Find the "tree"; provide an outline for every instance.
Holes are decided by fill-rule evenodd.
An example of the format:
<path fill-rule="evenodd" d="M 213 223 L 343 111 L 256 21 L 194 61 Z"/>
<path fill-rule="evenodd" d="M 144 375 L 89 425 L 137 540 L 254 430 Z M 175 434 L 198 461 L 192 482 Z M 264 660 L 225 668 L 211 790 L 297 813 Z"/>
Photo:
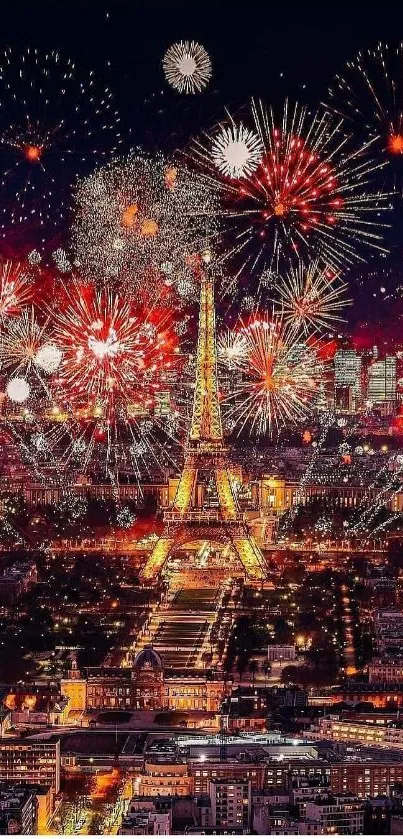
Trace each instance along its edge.
<path fill-rule="evenodd" d="M 262 665 L 261 669 L 264 674 L 265 678 L 265 687 L 267 684 L 267 678 L 269 674 L 271 671 L 271 664 L 267 661 L 265 661 Z"/>
<path fill-rule="evenodd" d="M 300 672 L 302 669 L 301 667 L 289 665 L 282 669 L 281 678 L 284 683 L 289 684 L 296 684 L 300 683 Z"/>
<path fill-rule="evenodd" d="M 239 681 L 242 681 L 242 677 L 245 672 L 247 668 L 247 663 L 244 656 L 239 656 L 237 662 L 237 671 L 239 675 Z"/>
<path fill-rule="evenodd" d="M 259 671 L 259 665 L 256 659 L 252 659 L 249 664 L 249 672 L 251 673 L 252 677 L 252 684 L 254 687 L 255 681 L 255 676 Z"/>
<path fill-rule="evenodd" d="M 274 623 L 275 643 L 280 644 L 287 644 L 291 642 L 292 638 L 292 633 L 291 629 L 286 620 L 282 617 L 278 617 Z"/>

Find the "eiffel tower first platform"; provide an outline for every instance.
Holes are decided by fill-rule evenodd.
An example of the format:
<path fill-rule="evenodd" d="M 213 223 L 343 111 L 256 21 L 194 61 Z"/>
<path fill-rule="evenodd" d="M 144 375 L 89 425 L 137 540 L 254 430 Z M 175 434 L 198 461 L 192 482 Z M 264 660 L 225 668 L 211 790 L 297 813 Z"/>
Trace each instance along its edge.
<path fill-rule="evenodd" d="M 230 480 L 227 452 L 224 442 L 218 388 L 214 292 L 214 280 L 206 266 L 201 277 L 200 304 L 196 368 L 196 377 L 192 420 L 185 451 L 184 464 L 173 505 L 164 515 L 164 530 L 142 571 L 141 577 L 143 582 L 151 581 L 160 573 L 165 563 L 174 550 L 187 543 L 206 540 L 230 546 L 244 568 L 248 578 L 258 580 L 264 578 L 264 559 L 248 528 L 244 515 L 240 513 Z M 198 474 L 208 474 L 214 478 L 218 499 L 218 510 L 198 509 L 194 504 Z"/>

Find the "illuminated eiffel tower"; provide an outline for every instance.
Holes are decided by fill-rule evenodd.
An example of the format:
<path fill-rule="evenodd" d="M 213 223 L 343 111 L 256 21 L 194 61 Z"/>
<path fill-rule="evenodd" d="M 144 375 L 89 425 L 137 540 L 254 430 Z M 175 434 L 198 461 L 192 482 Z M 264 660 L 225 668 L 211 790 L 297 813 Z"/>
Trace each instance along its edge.
<path fill-rule="evenodd" d="M 195 389 L 191 427 L 185 451 L 184 465 L 172 507 L 164 513 L 164 529 L 141 574 L 144 582 L 152 580 L 159 574 L 167 560 L 174 550 L 187 543 L 206 540 L 230 545 L 243 566 L 248 577 L 254 579 L 262 579 L 264 575 L 264 559 L 248 528 L 245 518 L 239 511 L 230 480 L 226 448 L 224 444 L 218 389 L 214 289 L 214 281 L 207 269 L 202 273 L 201 282 Z M 194 503 L 198 473 L 208 473 L 214 476 L 218 500 L 218 509 L 196 508 Z"/>

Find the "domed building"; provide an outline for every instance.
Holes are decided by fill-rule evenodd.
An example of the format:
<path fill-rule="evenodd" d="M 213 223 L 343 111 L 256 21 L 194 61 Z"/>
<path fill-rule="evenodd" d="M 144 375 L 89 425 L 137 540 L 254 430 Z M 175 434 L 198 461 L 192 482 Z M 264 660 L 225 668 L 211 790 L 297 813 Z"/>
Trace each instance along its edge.
<path fill-rule="evenodd" d="M 185 668 L 183 672 L 167 670 L 159 653 L 151 646 L 145 646 L 136 656 L 131 669 L 110 667 L 87 668 L 85 674 L 80 672 L 77 666 L 70 663 L 66 675 L 61 681 L 61 693 L 69 699 L 69 711 L 116 710 L 173 710 L 218 712 L 222 700 L 230 690 L 230 685 L 224 678 L 223 674 L 214 671 Z"/>
<path fill-rule="evenodd" d="M 164 674 L 162 660 L 158 653 L 150 646 L 145 646 L 136 656 L 133 663 L 131 676 L 133 685 L 132 694 L 133 706 L 137 708 L 156 710 L 163 708 L 164 692 Z"/>

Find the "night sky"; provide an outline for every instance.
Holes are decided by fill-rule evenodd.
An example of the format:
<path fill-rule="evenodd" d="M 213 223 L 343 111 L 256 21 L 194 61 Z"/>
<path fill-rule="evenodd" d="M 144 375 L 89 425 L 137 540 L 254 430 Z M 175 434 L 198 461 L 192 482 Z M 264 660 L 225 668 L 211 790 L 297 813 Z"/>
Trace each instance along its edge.
<path fill-rule="evenodd" d="M 244 1 L 201 0 L 148 2 L 144 0 L 112 0 L 108 3 L 82 0 L 33 1 L 7 0 L 2 5 L 0 35 L 1 45 L 24 49 L 28 46 L 59 50 L 72 57 L 83 70 L 92 68 L 105 78 L 114 91 L 117 106 L 121 114 L 128 147 L 137 145 L 168 150 L 183 146 L 192 135 L 209 127 L 222 116 L 225 105 L 234 113 L 253 96 L 259 96 L 275 106 L 282 104 L 286 95 L 313 107 L 323 99 L 334 74 L 342 70 L 344 62 L 355 55 L 359 49 L 373 47 L 380 39 L 392 44 L 403 37 L 403 9 L 392 3 L 364 4 L 341 3 L 319 4 Z M 394 330 L 402 304 L 390 301 L 389 291 L 403 280 L 402 212 L 397 211 L 389 237 L 392 254 L 387 259 L 371 258 L 369 271 L 362 267 L 354 273 L 363 277 L 361 287 L 354 277 L 356 306 L 350 318 L 355 330 L 362 321 L 379 319 L 384 330 Z M 161 66 L 162 55 L 172 42 L 185 38 L 197 40 L 205 46 L 212 59 L 215 74 L 206 93 L 192 97 L 178 96 L 164 82 Z M 387 302 L 380 304 L 379 285 L 387 287 Z M 379 271 L 384 275 L 380 284 Z"/>
<path fill-rule="evenodd" d="M 104 62 L 110 60 L 113 64 L 116 93 L 134 131 L 142 130 L 137 109 L 146 98 L 163 87 L 163 78 L 160 64 L 163 53 L 173 41 L 186 38 L 199 40 L 211 54 L 215 74 L 204 106 L 214 109 L 215 100 L 222 105 L 242 104 L 250 95 L 260 95 L 272 101 L 282 100 L 285 93 L 313 104 L 325 94 L 328 81 L 358 49 L 374 46 L 379 39 L 393 40 L 403 37 L 403 12 L 396 3 L 361 4 L 343 3 L 318 4 L 257 2 L 253 0 L 227 2 L 208 0 L 148 2 L 144 0 L 113 0 L 109 3 L 81 0 L 22 2 L 18 0 L 9 0 L 2 4 L 1 44 L 25 47 L 29 45 L 63 50 L 82 63 L 101 70 Z"/>

